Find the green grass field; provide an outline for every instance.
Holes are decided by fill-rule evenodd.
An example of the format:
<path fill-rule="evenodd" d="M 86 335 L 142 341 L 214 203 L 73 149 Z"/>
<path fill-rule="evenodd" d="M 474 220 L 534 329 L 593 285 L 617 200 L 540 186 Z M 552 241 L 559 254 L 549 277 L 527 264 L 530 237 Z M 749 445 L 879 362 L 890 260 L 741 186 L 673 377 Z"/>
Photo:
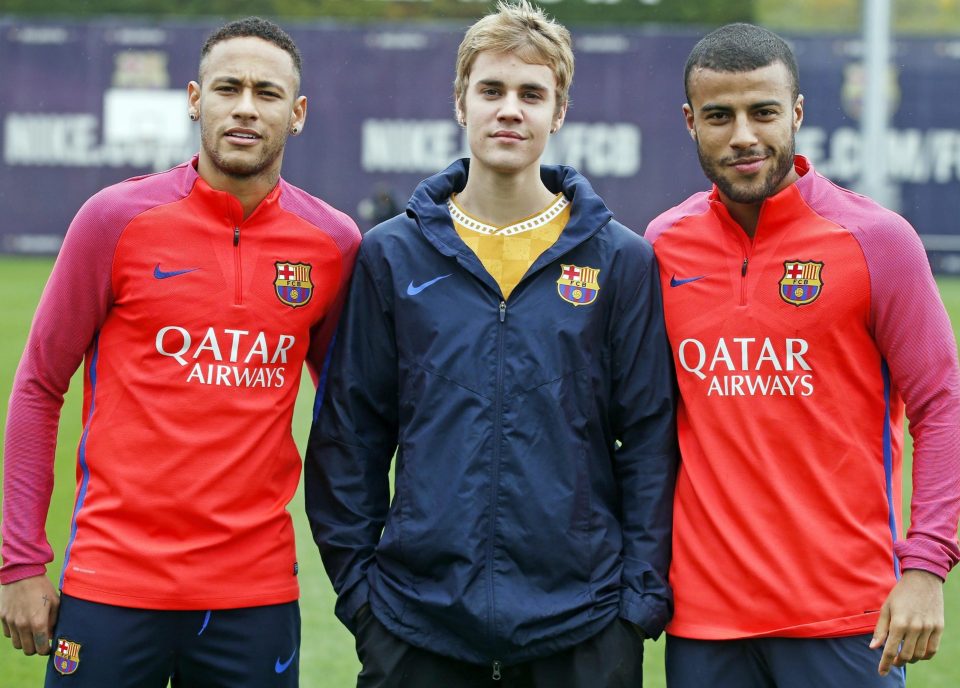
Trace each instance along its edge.
<path fill-rule="evenodd" d="M 302 505 L 302 494 L 298 493 L 290 508 L 297 527 L 302 594 L 301 603 L 303 626 L 301 657 L 301 684 L 306 688 L 342 688 L 354 685 L 358 667 L 352 637 L 333 616 L 334 596 L 311 538 Z M 0 341 L 0 409 L 4 418 L 14 372 L 23 348 L 31 318 L 52 263 L 45 259 L 0 258 L 0 319 L 4 333 Z M 71 387 L 63 412 L 56 464 L 56 480 L 47 529 L 56 557 L 48 574 L 56 582 L 62 559 L 73 501 L 75 452 L 80 428 L 81 381 L 78 376 Z M 960 684 L 960 584 L 953 579 L 946 584 L 947 628 L 938 658 L 913 666 L 908 671 L 908 684 L 915 688 L 954 688 Z M 0 638 L 0 684 L 5 688 L 25 688 L 42 685 L 45 659 L 24 656 L 14 650 L 6 639 Z M 663 640 L 646 644 L 645 687 L 663 688 Z M 303 386 L 294 425 L 295 437 L 302 443 L 307 435 L 313 388 L 306 381 Z M 954 323 L 960 323 L 960 279 L 951 279 L 938 282 Z M 904 503 L 908 504 L 909 484 L 904 488 Z M 748 603 L 750 591 L 744 590 L 744 601 Z M 911 475 L 908 465 L 904 467 L 904 476 Z"/>

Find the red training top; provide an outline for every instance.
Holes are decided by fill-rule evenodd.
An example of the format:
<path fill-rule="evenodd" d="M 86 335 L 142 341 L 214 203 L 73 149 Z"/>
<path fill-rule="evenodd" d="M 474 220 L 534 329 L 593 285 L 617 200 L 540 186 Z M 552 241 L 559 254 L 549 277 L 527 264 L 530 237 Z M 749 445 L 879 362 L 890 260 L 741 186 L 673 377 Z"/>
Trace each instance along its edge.
<path fill-rule="evenodd" d="M 875 627 L 879 610 L 903 568 L 923 569 L 944 577 L 958 559 L 957 528 L 960 505 L 960 381 L 955 340 L 919 238 L 906 221 L 868 199 L 833 185 L 797 156 L 798 181 L 764 201 L 753 241 L 732 218 L 716 192 L 697 194 L 652 222 L 645 236 L 653 242 L 660 267 L 667 325 L 681 390 L 678 421 L 682 461 L 676 490 L 673 561 L 670 575 L 677 610 L 667 632 L 687 638 L 724 639 L 758 636 L 827 637 L 867 633 Z M 900 536 L 900 497 L 904 402 L 914 442 L 912 521 L 905 541 Z"/>
<path fill-rule="evenodd" d="M 5 441 L 2 584 L 43 573 L 53 554 L 43 531 L 51 493 L 58 417 L 70 377 L 84 360 L 83 431 L 78 450 L 76 502 L 61 584 L 64 593 L 93 602 L 152 609 L 220 609 L 290 602 L 298 597 L 294 532 L 287 506 L 299 484 L 300 458 L 289 428 L 304 360 L 318 376 L 336 323 L 361 235 L 350 218 L 282 180 L 245 220 L 237 198 L 209 187 L 196 173 L 196 159 L 166 172 L 131 179 L 102 190 L 83 205 L 71 225 L 37 311 L 12 392 Z"/>

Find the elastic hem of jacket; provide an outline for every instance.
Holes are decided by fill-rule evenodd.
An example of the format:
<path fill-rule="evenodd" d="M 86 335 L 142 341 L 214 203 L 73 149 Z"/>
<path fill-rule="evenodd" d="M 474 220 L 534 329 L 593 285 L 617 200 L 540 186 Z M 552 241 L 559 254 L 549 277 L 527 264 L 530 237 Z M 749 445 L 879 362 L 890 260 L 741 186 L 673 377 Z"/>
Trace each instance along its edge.
<path fill-rule="evenodd" d="M 388 608 L 381 606 L 374 591 L 369 600 L 371 612 L 389 632 L 409 644 L 436 654 L 473 664 L 487 664 L 496 660 L 507 666 L 545 657 L 571 648 L 592 638 L 618 619 L 618 609 L 613 605 L 603 614 L 576 628 L 549 638 L 516 646 L 512 650 L 503 648 L 476 648 L 463 643 L 454 632 L 437 633 L 435 624 L 412 617 L 416 615 L 406 612 L 402 623 L 395 619 Z M 411 632 L 415 627 L 429 627 L 435 631 L 429 635 Z"/>
<path fill-rule="evenodd" d="M 909 556 L 901 559 L 900 562 L 902 572 L 909 570 L 919 570 L 927 572 L 938 577 L 943 581 L 945 581 L 950 570 L 928 560 L 915 556 Z"/>
<path fill-rule="evenodd" d="M 46 566 L 41 564 L 16 564 L 14 565 L 8 565 L 0 569 L 0 584 L 6 585 L 28 578 L 46 574 Z"/>

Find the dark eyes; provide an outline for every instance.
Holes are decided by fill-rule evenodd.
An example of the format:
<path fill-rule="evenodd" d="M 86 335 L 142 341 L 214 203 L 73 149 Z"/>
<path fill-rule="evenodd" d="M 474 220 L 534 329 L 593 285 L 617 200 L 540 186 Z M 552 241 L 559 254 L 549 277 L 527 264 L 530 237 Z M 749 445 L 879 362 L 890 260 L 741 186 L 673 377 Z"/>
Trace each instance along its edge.
<path fill-rule="evenodd" d="M 770 120 L 776 118 L 779 114 L 778 110 L 764 108 L 750 112 L 753 117 L 762 121 Z M 715 123 L 723 123 L 732 119 L 732 114 L 728 112 L 716 111 L 705 114 L 705 120 Z"/>
<path fill-rule="evenodd" d="M 239 92 L 239 88 L 236 86 L 225 84 L 214 87 L 215 92 L 229 95 Z M 270 99 L 276 99 L 282 97 L 279 93 L 269 90 L 261 90 L 256 92 L 258 96 Z"/>
<path fill-rule="evenodd" d="M 521 97 L 525 100 L 543 100 L 543 94 L 537 91 L 529 91 L 521 93 Z M 499 89 L 493 88 L 485 88 L 480 91 L 481 95 L 492 98 L 501 96 L 503 92 Z"/>

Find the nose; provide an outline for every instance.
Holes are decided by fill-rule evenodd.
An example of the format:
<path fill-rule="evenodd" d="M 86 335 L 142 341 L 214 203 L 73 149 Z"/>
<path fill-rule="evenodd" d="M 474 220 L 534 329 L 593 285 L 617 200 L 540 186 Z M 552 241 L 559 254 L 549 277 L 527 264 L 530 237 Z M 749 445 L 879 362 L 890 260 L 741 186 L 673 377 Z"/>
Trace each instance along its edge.
<path fill-rule="evenodd" d="M 497 115 L 499 121 L 520 121 L 524 118 L 518 95 L 509 91 L 501 100 L 499 109 Z"/>
<path fill-rule="evenodd" d="M 735 118 L 733 125 L 733 130 L 731 135 L 730 144 L 732 148 L 749 148 L 753 146 L 758 142 L 757 137 L 750 119 L 746 113 L 739 113 Z"/>
<path fill-rule="evenodd" d="M 253 90 L 248 88 L 243 88 L 234 103 L 233 116 L 239 119 L 256 119 L 258 116 Z"/>

